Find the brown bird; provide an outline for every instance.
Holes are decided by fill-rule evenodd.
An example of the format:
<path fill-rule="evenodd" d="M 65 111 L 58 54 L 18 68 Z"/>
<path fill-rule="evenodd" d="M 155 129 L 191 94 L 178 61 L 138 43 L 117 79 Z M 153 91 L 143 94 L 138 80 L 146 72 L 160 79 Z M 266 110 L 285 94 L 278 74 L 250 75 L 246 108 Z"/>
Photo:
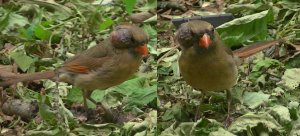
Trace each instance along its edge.
<path fill-rule="evenodd" d="M 148 52 L 147 46 L 148 38 L 147 34 L 140 28 L 134 25 L 127 24 L 125 25 L 121 25 L 115 28 L 115 29 L 111 34 L 109 38 L 103 41 L 97 45 L 76 55 L 65 62 L 62 67 L 55 71 L 51 71 L 41 72 L 30 74 L 21 74 L 2 81 L 0 80 L 0 86 L 5 86 L 19 82 L 35 80 L 40 79 L 52 79 L 57 76 L 59 81 L 66 82 L 78 87 L 82 89 L 84 94 L 84 105 L 87 106 L 87 99 L 91 100 L 91 101 L 95 103 L 97 102 L 90 97 L 93 90 L 98 89 L 106 89 L 110 87 L 115 86 L 129 79 L 138 69 L 141 63 L 143 56 L 147 56 Z M 1 73 L 0 78 L 1 79 Z"/>
<path fill-rule="evenodd" d="M 273 45 L 278 43 L 282 40 L 276 40 L 259 43 L 248 47 L 245 47 L 234 52 L 231 51 L 231 49 L 224 45 L 218 34 L 210 23 L 204 21 L 194 20 L 182 24 L 177 31 L 176 38 L 180 45 L 182 51 L 181 55 L 179 59 L 179 65 L 180 71 L 184 80 L 195 89 L 198 89 L 205 93 L 207 91 L 219 91 L 226 90 L 228 106 L 228 116 L 226 120 L 229 119 L 230 108 L 231 98 L 230 89 L 237 83 L 238 75 L 237 63 L 238 57 L 244 58 L 249 56 Z M 198 109 L 195 116 L 195 120 L 198 117 Z"/>

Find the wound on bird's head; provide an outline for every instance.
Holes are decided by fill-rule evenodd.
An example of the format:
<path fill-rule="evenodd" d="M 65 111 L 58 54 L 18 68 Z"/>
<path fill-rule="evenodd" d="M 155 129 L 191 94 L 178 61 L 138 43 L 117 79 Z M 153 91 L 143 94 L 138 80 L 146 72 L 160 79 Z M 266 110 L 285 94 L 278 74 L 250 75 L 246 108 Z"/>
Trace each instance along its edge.
<path fill-rule="evenodd" d="M 127 48 L 132 41 L 131 40 L 132 36 L 128 29 L 122 28 L 121 28 L 114 30 L 111 34 L 111 43 L 116 47 L 123 48 Z"/>

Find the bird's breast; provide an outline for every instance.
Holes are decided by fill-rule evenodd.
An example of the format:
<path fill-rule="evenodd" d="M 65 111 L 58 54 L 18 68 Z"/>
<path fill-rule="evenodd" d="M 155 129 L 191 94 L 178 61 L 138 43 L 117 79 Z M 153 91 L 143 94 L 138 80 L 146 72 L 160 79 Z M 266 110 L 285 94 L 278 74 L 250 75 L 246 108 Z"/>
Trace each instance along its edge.
<path fill-rule="evenodd" d="M 236 84 L 238 72 L 237 71 L 237 67 L 232 56 L 226 53 L 225 51 L 214 54 L 207 55 L 188 52 L 183 51 L 181 56 L 179 60 L 179 64 L 180 70 L 184 80 L 195 89 L 200 89 L 204 91 L 221 91 L 227 89 L 229 89 Z"/>

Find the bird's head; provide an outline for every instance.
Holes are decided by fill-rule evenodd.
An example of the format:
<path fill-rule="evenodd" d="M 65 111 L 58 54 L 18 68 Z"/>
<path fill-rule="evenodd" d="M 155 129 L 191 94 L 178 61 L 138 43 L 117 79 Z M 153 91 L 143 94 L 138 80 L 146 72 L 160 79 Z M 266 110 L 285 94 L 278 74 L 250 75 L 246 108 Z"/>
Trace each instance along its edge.
<path fill-rule="evenodd" d="M 147 34 L 140 28 L 134 25 L 130 24 L 123 24 L 125 25 L 120 25 L 115 28 L 115 29 L 111 34 L 111 41 L 112 45 L 116 48 L 123 49 L 128 49 L 133 48 L 134 50 L 134 51 L 143 56 L 147 56 L 148 54 L 147 44 L 149 39 Z"/>
<path fill-rule="evenodd" d="M 180 45 L 184 48 L 188 48 L 194 46 L 200 47 L 200 48 L 204 49 L 208 49 L 214 46 L 215 38 L 217 34 L 215 31 L 213 26 L 209 23 L 205 21 L 195 20 L 193 20 L 182 24 L 181 25 L 177 31 L 176 36 L 176 38 Z"/>

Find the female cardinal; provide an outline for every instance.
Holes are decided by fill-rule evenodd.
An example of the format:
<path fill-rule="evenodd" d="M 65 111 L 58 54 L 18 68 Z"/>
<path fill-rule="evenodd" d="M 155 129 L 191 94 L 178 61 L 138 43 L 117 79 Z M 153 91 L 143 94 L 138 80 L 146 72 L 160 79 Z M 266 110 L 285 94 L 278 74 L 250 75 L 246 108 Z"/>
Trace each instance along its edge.
<path fill-rule="evenodd" d="M 184 80 L 190 85 L 194 88 L 203 91 L 218 91 L 227 90 L 228 97 L 230 94 L 229 89 L 236 84 L 238 75 L 237 65 L 234 59 L 232 51 L 223 44 L 218 34 L 210 23 L 203 21 L 195 20 L 182 24 L 178 30 L 176 36 L 176 38 L 180 45 L 182 49 L 182 53 L 179 59 L 179 65 L 180 71 Z M 228 98 L 228 103 L 230 106 L 230 101 Z"/>
<path fill-rule="evenodd" d="M 18 82 L 34 80 L 40 79 L 51 78 L 57 76 L 59 81 L 66 82 L 78 87 L 82 89 L 84 93 L 84 105 L 87 106 L 87 102 L 86 99 L 88 99 L 95 103 L 97 102 L 90 97 L 90 96 L 94 89 L 106 89 L 113 86 L 120 84 L 130 78 L 138 69 L 140 65 L 143 56 L 147 56 L 148 52 L 147 46 L 148 38 L 147 34 L 140 28 L 134 25 L 127 24 L 123 25 L 117 26 L 111 34 L 109 38 L 103 41 L 97 45 L 81 53 L 76 55 L 64 63 L 63 66 L 55 71 L 49 71 L 31 74 L 17 75 L 18 78 L 11 79 L 0 82 L 0 86 L 6 86 Z"/>
<path fill-rule="evenodd" d="M 282 42 L 282 40 L 275 40 L 263 42 L 251 45 L 232 52 L 231 49 L 224 45 L 218 34 L 210 23 L 204 21 L 194 20 L 182 24 L 178 30 L 177 29 L 176 38 L 180 45 L 182 49 L 182 53 L 179 59 L 179 65 L 180 71 L 184 80 L 195 89 L 198 89 L 204 92 L 207 91 L 219 91 L 226 90 L 227 95 L 228 109 L 228 115 L 230 110 L 230 104 L 231 100 L 230 89 L 236 84 L 238 77 L 238 72 L 237 68 L 238 62 L 238 58 L 244 58 L 249 56 L 273 45 Z M 229 114 L 226 118 L 229 119 Z"/>

